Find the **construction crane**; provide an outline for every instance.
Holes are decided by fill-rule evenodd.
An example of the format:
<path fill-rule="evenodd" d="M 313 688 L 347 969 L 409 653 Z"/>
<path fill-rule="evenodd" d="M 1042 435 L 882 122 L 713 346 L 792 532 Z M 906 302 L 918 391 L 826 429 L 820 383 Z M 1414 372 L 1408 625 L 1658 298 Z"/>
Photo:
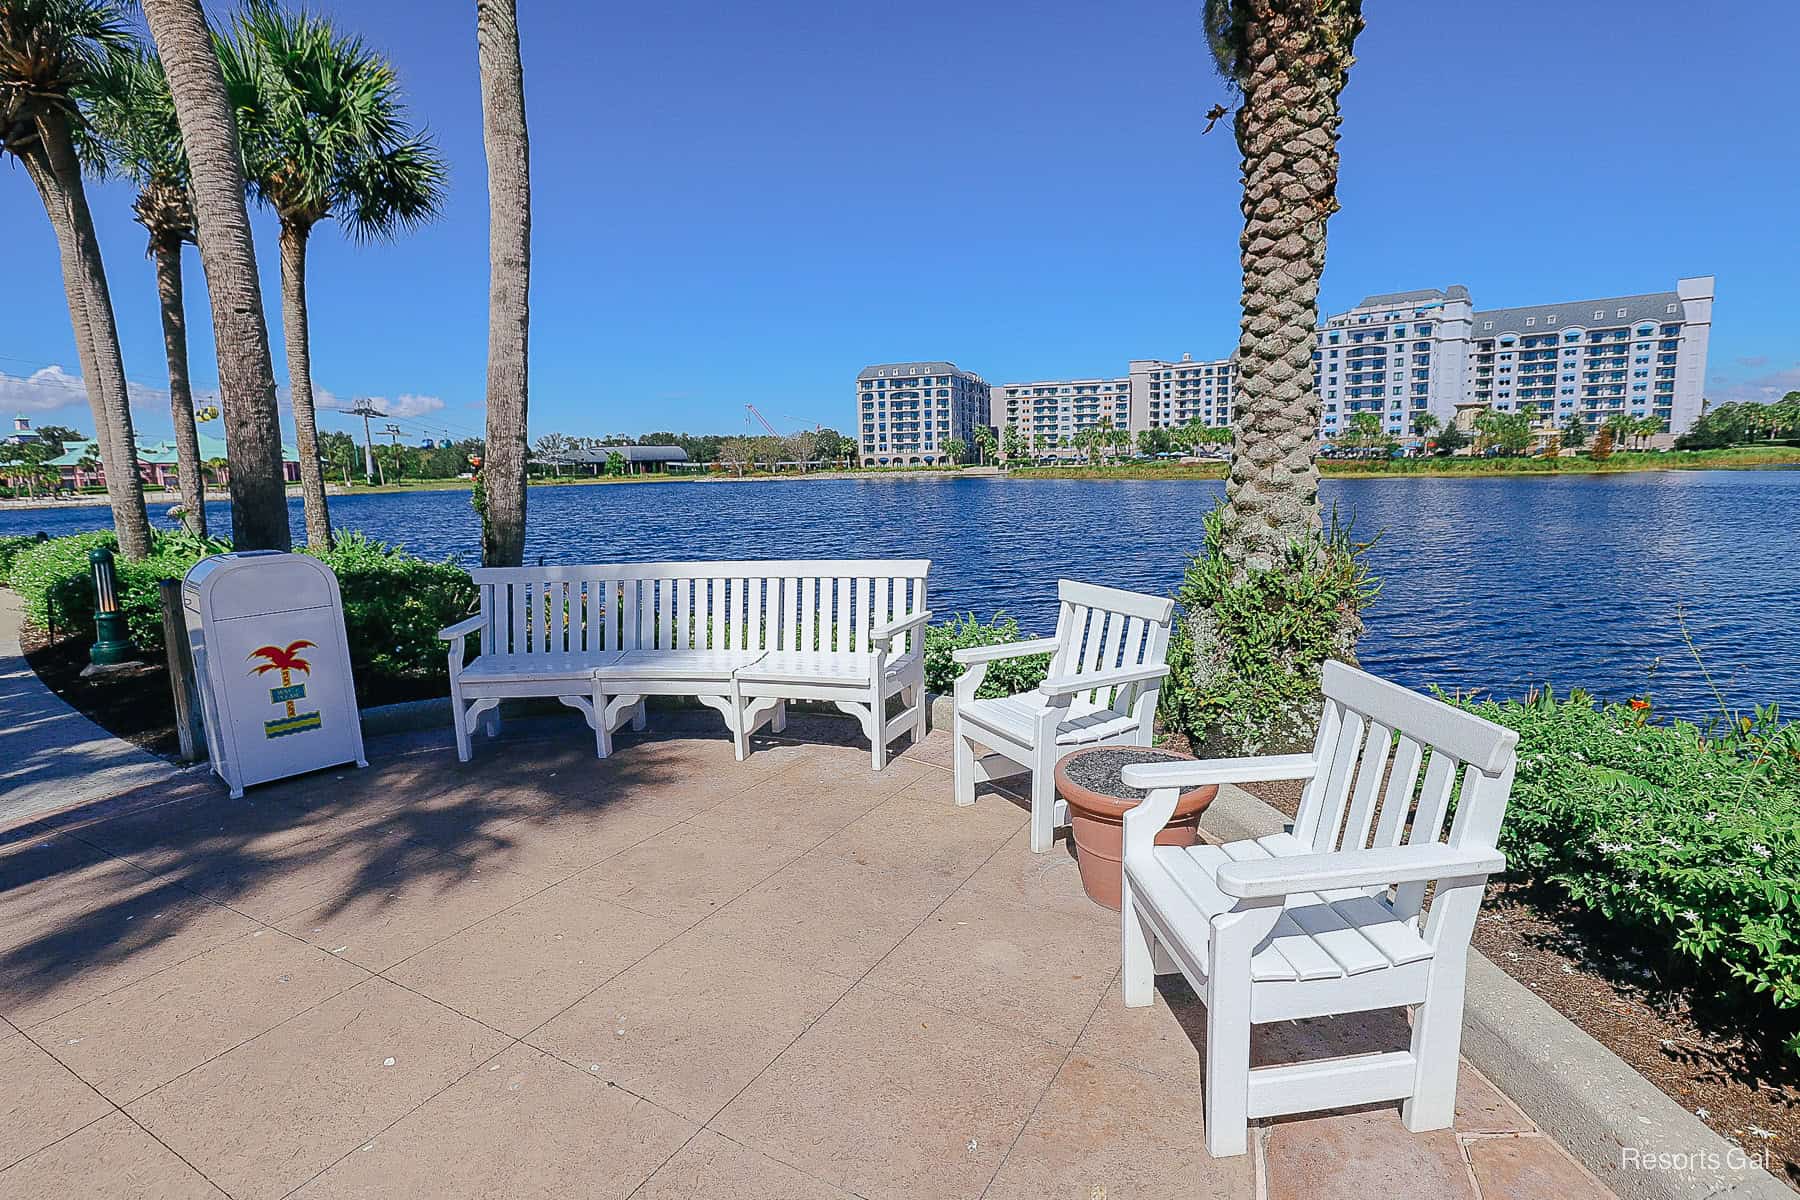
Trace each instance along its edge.
<path fill-rule="evenodd" d="M 747 427 L 752 416 L 768 431 L 769 435 L 779 439 L 781 436 L 773 426 L 754 405 L 747 403 L 745 407 L 747 412 L 746 423 Z"/>

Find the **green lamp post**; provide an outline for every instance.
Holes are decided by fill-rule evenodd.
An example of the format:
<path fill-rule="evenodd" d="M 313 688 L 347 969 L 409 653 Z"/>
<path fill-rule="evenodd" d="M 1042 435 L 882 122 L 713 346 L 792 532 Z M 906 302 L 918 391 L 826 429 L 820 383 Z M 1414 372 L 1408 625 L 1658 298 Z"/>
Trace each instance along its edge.
<path fill-rule="evenodd" d="M 89 557 L 92 568 L 96 602 L 95 618 L 97 639 L 90 650 L 90 662 L 97 666 L 111 666 L 130 661 L 136 656 L 130 641 L 125 617 L 119 605 L 113 552 L 105 547 L 98 547 L 90 551 Z"/>

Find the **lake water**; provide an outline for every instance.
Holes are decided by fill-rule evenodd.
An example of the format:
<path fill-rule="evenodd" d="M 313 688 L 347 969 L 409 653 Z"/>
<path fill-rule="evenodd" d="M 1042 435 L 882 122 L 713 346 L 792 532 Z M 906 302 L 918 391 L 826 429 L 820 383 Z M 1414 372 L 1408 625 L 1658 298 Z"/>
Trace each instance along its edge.
<path fill-rule="evenodd" d="M 1370 669 L 1413 686 L 1488 690 L 1506 697 L 1546 681 L 1618 698 L 1650 691 L 1660 709 L 1703 718 L 1718 707 L 1679 631 L 1680 612 L 1718 687 L 1733 707 L 1774 701 L 1800 711 L 1800 471 L 1696 471 L 1540 478 L 1326 480 L 1324 498 L 1354 518 L 1359 535 L 1381 534 L 1370 560 L 1383 585 L 1359 653 Z M 794 557 L 927 557 L 934 560 L 929 599 L 936 613 L 1012 613 L 1029 632 L 1053 628 L 1058 575 L 1159 593 L 1171 592 L 1200 539 L 1200 517 L 1223 492 L 1220 483 L 869 478 L 846 480 L 535 488 L 530 492 L 527 562 Z M 429 555 L 478 560 L 479 526 L 464 491 L 333 497 L 333 522 Z M 56 534 L 109 525 L 106 508 L 0 511 L 0 534 L 44 530 Z M 230 529 L 225 504 L 208 505 L 214 528 Z M 304 529 L 296 498 L 291 525 Z"/>

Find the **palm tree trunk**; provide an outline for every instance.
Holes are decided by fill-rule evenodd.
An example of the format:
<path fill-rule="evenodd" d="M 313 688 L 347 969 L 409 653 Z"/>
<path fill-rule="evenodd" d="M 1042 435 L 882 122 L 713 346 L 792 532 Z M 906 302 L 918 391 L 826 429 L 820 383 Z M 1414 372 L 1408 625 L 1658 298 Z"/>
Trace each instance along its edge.
<path fill-rule="evenodd" d="M 322 465 L 319 460 L 315 405 L 310 370 L 310 339 L 306 292 L 306 257 L 309 228 L 283 220 L 279 236 L 282 276 L 284 331 L 308 546 L 317 552 L 331 549 L 332 533 Z"/>
<path fill-rule="evenodd" d="M 1318 532 L 1321 526 L 1316 459 L 1320 401 L 1312 383 L 1318 288 L 1325 261 L 1327 219 L 1337 208 L 1339 101 L 1361 19 L 1356 0 L 1241 0 L 1246 70 L 1240 80 L 1244 100 L 1234 123 L 1243 171 L 1242 316 L 1236 387 L 1236 429 L 1224 522 L 1223 554 L 1241 568 L 1264 570 L 1277 566 L 1288 547 Z"/>
<path fill-rule="evenodd" d="M 163 236 L 153 239 L 151 250 L 156 269 L 163 332 L 168 369 L 171 412 L 178 462 L 178 481 L 187 529 L 203 538 L 208 534 L 204 500 L 204 480 L 190 385 L 180 238 Z"/>
<path fill-rule="evenodd" d="M 481 473 L 484 492 L 483 563 L 489 566 L 514 566 L 522 564 L 525 537 L 526 493 L 530 244 L 529 148 L 515 0 L 477 0 L 477 34 L 490 210 L 490 307 L 487 386 L 486 444 Z"/>
<path fill-rule="evenodd" d="M 149 551 L 150 537 L 120 348 L 101 255 L 69 129 L 62 116 L 53 111 L 37 119 L 38 146 L 26 156 L 26 165 L 57 235 L 72 322 L 92 414 L 120 551 L 127 559 L 143 558 Z"/>
<path fill-rule="evenodd" d="M 272 362 L 246 202 L 235 120 L 225 93 L 220 65 L 199 0 L 143 0 L 142 6 L 170 85 L 190 169 L 198 243 L 211 303 L 227 442 L 235 548 L 290 550 L 291 543 Z"/>

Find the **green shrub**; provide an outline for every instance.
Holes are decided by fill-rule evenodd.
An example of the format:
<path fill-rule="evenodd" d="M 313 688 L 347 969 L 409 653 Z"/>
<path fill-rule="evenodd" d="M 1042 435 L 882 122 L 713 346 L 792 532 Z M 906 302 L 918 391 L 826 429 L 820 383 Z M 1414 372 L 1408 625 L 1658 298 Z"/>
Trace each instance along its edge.
<path fill-rule="evenodd" d="M 1193 559 L 1177 594 L 1182 616 L 1170 648 L 1171 675 L 1159 706 L 1166 724 L 1187 734 L 1201 756 L 1227 756 L 1310 748 L 1320 709 L 1319 677 L 1323 661 L 1333 658 L 1354 663 L 1354 647 L 1363 630 L 1361 614 L 1380 590 L 1363 557 L 1371 542 L 1358 542 L 1334 514 L 1328 528 L 1314 539 L 1292 546 L 1282 567 L 1239 574 L 1220 552 L 1223 539 L 1222 512 L 1217 508 L 1204 518 L 1204 551 Z"/>
<path fill-rule="evenodd" d="M 0 538 L 0 581 L 10 575 L 13 563 L 18 554 L 29 548 L 38 544 L 38 538 L 34 535 L 11 535 Z"/>
<path fill-rule="evenodd" d="M 1000 612 L 984 625 L 971 613 L 927 628 L 925 642 L 925 670 L 927 691 L 947 695 L 965 668 L 954 662 L 952 655 L 958 649 L 1031 640 L 1020 631 L 1016 620 Z M 978 695 L 985 698 L 1007 696 L 1035 689 L 1047 676 L 1050 655 L 1045 654 L 997 661 L 990 665 Z"/>
<path fill-rule="evenodd" d="M 346 630 L 354 669 L 396 679 L 443 679 L 447 672 L 444 644 L 435 637 L 437 630 L 464 617 L 472 607 L 475 591 L 466 572 L 452 560 L 433 563 L 357 533 L 341 534 L 332 550 L 319 556 L 338 576 L 345 607 Z M 21 596 L 28 618 L 40 626 L 61 630 L 91 624 L 95 602 L 88 553 L 99 545 L 116 550 L 116 536 L 111 531 L 79 534 L 28 545 L 15 552 L 5 580 Z M 147 655 L 160 656 L 164 650 L 158 582 L 181 577 L 201 558 L 230 550 L 229 544 L 181 532 L 153 531 L 150 555 L 140 561 L 115 560 L 120 602 L 134 643 Z"/>
<path fill-rule="evenodd" d="M 339 534 L 331 551 L 318 555 L 337 575 L 345 606 L 347 635 L 354 669 L 397 678 L 447 679 L 446 644 L 437 638 L 437 631 L 466 617 L 473 608 L 476 592 L 467 572 L 452 559 L 433 562 L 357 533 Z"/>
<path fill-rule="evenodd" d="M 1748 998 L 1761 1015 L 1742 1024 L 1800 1052 L 1800 808 L 1800 724 L 1782 724 L 1774 707 L 1724 727 L 1704 729 L 1680 720 L 1668 725 L 1650 723 L 1648 711 L 1625 704 L 1598 706 L 1579 691 L 1560 701 L 1547 691 L 1519 702 L 1460 702 L 1463 707 L 1520 732 L 1517 773 L 1501 840 L 1512 876 L 1553 885 L 1576 904 L 1614 922 L 1622 942 L 1650 955 L 1653 965 L 1737 1005 Z"/>

